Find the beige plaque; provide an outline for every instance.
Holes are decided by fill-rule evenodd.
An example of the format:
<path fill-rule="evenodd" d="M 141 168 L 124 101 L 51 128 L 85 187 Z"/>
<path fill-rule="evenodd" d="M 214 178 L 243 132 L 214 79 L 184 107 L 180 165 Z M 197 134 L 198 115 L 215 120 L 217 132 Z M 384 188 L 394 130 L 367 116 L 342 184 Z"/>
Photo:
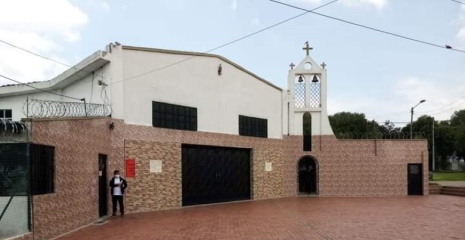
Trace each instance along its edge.
<path fill-rule="evenodd" d="M 161 173 L 162 171 L 162 161 L 160 160 L 150 160 L 150 172 L 157 173 Z"/>
<path fill-rule="evenodd" d="M 272 171 L 272 162 L 265 162 L 265 171 L 269 172 Z"/>

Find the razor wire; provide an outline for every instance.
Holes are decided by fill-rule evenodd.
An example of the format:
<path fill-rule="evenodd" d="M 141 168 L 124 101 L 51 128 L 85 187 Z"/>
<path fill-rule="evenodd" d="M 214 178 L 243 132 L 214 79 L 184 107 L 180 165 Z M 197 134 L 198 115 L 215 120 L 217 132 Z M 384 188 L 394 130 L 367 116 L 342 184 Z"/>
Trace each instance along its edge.
<path fill-rule="evenodd" d="M 23 142 L 27 141 L 28 129 L 25 123 L 24 122 L 1 119 L 0 120 L 0 142 Z"/>
<path fill-rule="evenodd" d="M 416 132 L 412 133 L 412 137 L 411 138 L 410 133 L 402 132 L 392 132 L 388 133 L 376 132 L 341 132 L 339 133 L 335 133 L 335 136 L 339 139 L 375 139 L 396 140 L 418 139 L 427 139 L 427 134 L 424 132 Z"/>
<path fill-rule="evenodd" d="M 26 118 L 72 118 L 95 117 L 107 117 L 111 115 L 111 109 L 110 105 L 106 104 L 100 104 L 80 102 L 72 102 L 56 101 L 48 100 L 28 99 L 23 105 L 22 113 L 28 117 Z"/>

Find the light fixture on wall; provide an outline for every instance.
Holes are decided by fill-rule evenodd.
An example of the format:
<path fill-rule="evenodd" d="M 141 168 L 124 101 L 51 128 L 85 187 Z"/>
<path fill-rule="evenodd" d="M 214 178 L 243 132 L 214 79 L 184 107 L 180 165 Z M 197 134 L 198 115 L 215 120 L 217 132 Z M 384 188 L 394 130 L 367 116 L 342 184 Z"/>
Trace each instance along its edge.
<path fill-rule="evenodd" d="M 303 76 L 301 75 L 299 75 L 298 82 L 301 83 L 304 81 L 303 78 Z"/>
<path fill-rule="evenodd" d="M 101 80 L 98 80 L 98 85 L 101 86 L 108 86 L 108 84 L 107 84 Z"/>
<path fill-rule="evenodd" d="M 223 65 L 219 64 L 218 69 L 218 75 L 222 75 L 222 66 Z"/>

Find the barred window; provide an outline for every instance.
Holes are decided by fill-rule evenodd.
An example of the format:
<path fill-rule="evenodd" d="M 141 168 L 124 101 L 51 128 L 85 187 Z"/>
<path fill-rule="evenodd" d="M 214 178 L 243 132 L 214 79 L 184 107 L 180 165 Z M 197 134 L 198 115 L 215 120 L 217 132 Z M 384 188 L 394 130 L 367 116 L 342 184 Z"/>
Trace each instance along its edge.
<path fill-rule="evenodd" d="M 267 138 L 267 119 L 264 119 L 239 115 L 239 135 L 244 136 L 249 136 L 256 137 Z"/>
<path fill-rule="evenodd" d="M 153 113 L 152 118 L 153 127 L 193 131 L 197 131 L 197 108 L 178 105 L 153 101 L 152 106 Z"/>

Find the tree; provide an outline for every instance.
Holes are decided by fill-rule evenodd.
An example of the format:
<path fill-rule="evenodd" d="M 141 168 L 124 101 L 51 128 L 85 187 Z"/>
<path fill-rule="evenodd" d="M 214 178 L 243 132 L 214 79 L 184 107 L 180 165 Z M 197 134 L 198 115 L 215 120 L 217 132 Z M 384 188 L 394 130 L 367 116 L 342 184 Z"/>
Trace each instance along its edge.
<path fill-rule="evenodd" d="M 368 122 L 363 113 L 340 112 L 328 117 L 331 125 L 334 132 L 339 133 L 365 133 L 369 127 Z"/>
<path fill-rule="evenodd" d="M 455 111 L 453 115 L 451 116 L 450 123 L 451 126 L 465 126 L 465 109 L 463 110 Z"/>

